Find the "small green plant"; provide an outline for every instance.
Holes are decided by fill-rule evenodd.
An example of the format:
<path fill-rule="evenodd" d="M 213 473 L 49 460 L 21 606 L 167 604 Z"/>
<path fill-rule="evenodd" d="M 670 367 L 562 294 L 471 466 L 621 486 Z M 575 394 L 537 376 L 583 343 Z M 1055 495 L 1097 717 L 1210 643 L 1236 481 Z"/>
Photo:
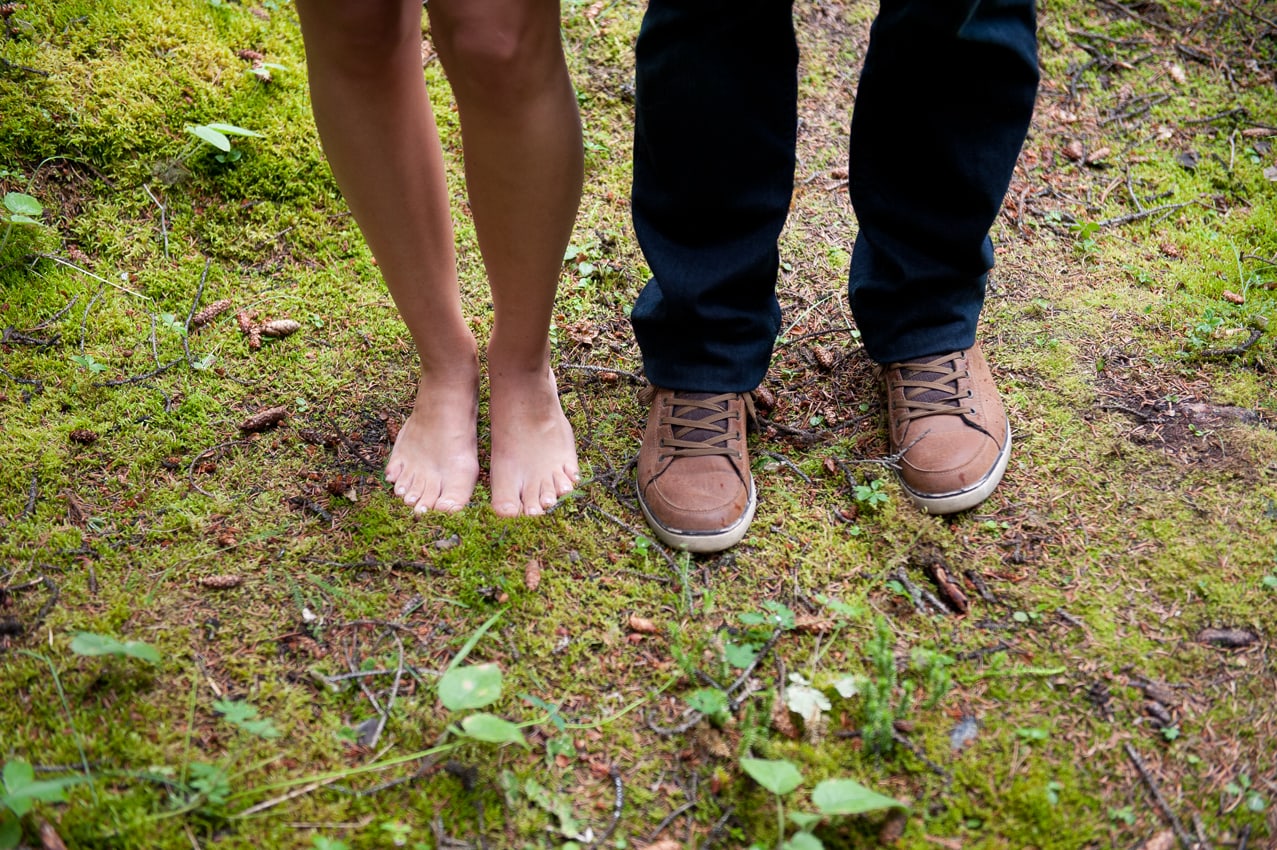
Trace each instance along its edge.
<path fill-rule="evenodd" d="M 6 762 L 0 777 L 0 850 L 14 850 L 22 841 L 21 819 L 39 802 L 66 802 L 65 788 L 88 780 L 85 776 L 64 777 L 52 780 L 36 780 L 33 766 L 20 759 Z"/>
<path fill-rule="evenodd" d="M 874 479 L 865 483 L 854 486 L 853 495 L 858 504 L 872 512 L 876 511 L 887 504 L 889 500 L 888 494 L 883 491 L 884 483 L 882 479 Z"/>
<path fill-rule="evenodd" d="M 791 761 L 784 759 L 741 758 L 740 764 L 745 773 L 774 796 L 777 810 L 777 846 L 784 850 L 822 850 L 824 844 L 814 833 L 814 828 L 827 819 L 893 808 L 908 809 L 901 802 L 878 793 L 849 778 L 833 778 L 822 781 L 812 790 L 811 801 L 817 812 L 792 812 L 787 819 L 785 815 L 784 798 L 791 794 L 803 784 L 804 778 L 798 767 Z M 786 841 L 787 820 L 798 826 L 798 831 Z"/>
<path fill-rule="evenodd" d="M 1111 820 L 1122 822 L 1128 826 L 1133 826 L 1136 821 L 1136 816 L 1132 806 L 1127 806 L 1120 808 L 1108 808 L 1108 814 Z"/>
<path fill-rule="evenodd" d="M 242 137 L 263 137 L 260 133 L 231 124 L 217 122 L 203 125 L 186 125 L 186 132 L 219 151 L 214 157 L 217 162 L 225 164 L 237 161 L 241 158 L 241 152 L 232 145 L 231 136 Z M 201 148 L 196 144 L 177 157 L 179 162 L 185 162 Z"/>
<path fill-rule="evenodd" d="M 1248 773 L 1240 773 L 1236 779 L 1225 786 L 1225 791 L 1235 797 L 1239 797 L 1247 810 L 1256 813 L 1263 813 L 1267 807 L 1267 800 L 1253 787 Z"/>
<path fill-rule="evenodd" d="M 70 355 L 71 361 L 81 368 L 86 370 L 93 374 L 97 374 L 107 370 L 108 367 L 98 361 L 90 355 L 86 354 Z"/>
<path fill-rule="evenodd" d="M 0 240 L 0 254 L 7 245 L 15 226 L 40 227 L 41 223 L 40 218 L 43 213 L 43 208 L 37 199 L 28 194 L 19 192 L 9 192 L 4 195 L 3 202 L 3 207 L 0 213 L 7 224 L 3 236 Z"/>
<path fill-rule="evenodd" d="M 1076 247 L 1083 256 L 1090 256 L 1098 250 L 1098 242 L 1096 238 L 1102 228 L 1097 222 L 1089 221 L 1077 221 L 1070 225 L 1069 230 L 1076 240 Z"/>
<path fill-rule="evenodd" d="M 894 640 L 885 617 L 877 617 L 874 635 L 867 644 L 871 674 L 865 684 L 864 691 L 862 738 L 869 752 L 882 753 L 890 751 L 894 742 L 894 724 L 897 714 L 906 714 L 912 698 L 912 689 L 904 689 L 900 706 L 894 704 L 898 678 L 894 652 Z"/>
<path fill-rule="evenodd" d="M 1191 351 L 1199 351 L 1211 345 L 1215 335 L 1226 320 L 1211 307 L 1208 307 L 1193 327 L 1188 331 L 1186 339 L 1187 348 Z"/>

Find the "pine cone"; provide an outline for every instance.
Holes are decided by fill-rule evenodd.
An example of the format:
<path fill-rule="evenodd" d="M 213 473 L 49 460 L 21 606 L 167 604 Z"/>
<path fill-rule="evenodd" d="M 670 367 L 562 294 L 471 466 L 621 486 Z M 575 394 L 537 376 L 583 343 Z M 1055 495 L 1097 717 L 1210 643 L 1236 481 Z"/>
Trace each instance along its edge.
<path fill-rule="evenodd" d="M 250 49 L 243 49 L 237 52 L 238 57 L 246 61 L 250 61 L 256 63 L 262 62 L 264 58 L 263 54 Z"/>
<path fill-rule="evenodd" d="M 248 335 L 254 327 L 254 320 L 257 315 L 255 311 L 246 311 L 242 310 L 237 313 L 236 317 L 241 332 Z"/>
<path fill-rule="evenodd" d="M 242 583 L 243 577 L 239 575 L 216 575 L 203 577 L 198 580 L 199 584 L 205 587 L 215 589 L 228 589 L 236 587 Z"/>
<path fill-rule="evenodd" d="M 69 439 L 74 442 L 86 445 L 92 444 L 99 439 L 99 435 L 94 431 L 87 429 L 77 429 L 70 432 Z"/>
<path fill-rule="evenodd" d="M 280 423 L 287 416 L 287 408 L 280 406 L 262 410 L 249 416 L 240 424 L 239 429 L 243 432 L 258 432 L 266 430 Z"/>
<path fill-rule="evenodd" d="M 211 303 L 194 315 L 191 320 L 191 326 L 194 328 L 199 328 L 208 324 L 231 308 L 232 304 L 231 299 L 221 299 Z"/>
<path fill-rule="evenodd" d="M 301 328 L 301 324 L 295 320 L 287 319 L 279 319 L 261 323 L 260 328 L 261 334 L 269 337 L 280 338 L 288 336 L 296 332 Z"/>
<path fill-rule="evenodd" d="M 248 330 L 249 346 L 250 350 L 259 350 L 262 344 L 261 339 L 261 331 L 259 327 L 254 326 Z"/>

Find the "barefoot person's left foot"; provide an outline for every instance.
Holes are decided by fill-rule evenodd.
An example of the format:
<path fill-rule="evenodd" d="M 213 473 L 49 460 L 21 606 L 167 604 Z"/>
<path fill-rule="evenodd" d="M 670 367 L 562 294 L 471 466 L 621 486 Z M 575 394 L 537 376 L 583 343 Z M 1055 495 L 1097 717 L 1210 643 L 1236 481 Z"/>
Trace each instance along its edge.
<path fill-rule="evenodd" d="M 535 372 L 517 368 L 510 369 L 493 362 L 489 357 L 491 441 L 491 488 L 493 509 L 500 516 L 541 515 L 575 487 L 580 478 L 573 431 L 561 408 L 553 373 L 547 364 Z"/>
<path fill-rule="evenodd" d="M 1009 460 L 1011 437 L 1007 416 L 986 362 L 977 343 L 967 350 L 918 358 L 884 367 L 891 451 L 899 456 L 898 477 L 911 502 L 931 514 L 949 514 L 972 508 L 984 501 L 999 484 Z"/>

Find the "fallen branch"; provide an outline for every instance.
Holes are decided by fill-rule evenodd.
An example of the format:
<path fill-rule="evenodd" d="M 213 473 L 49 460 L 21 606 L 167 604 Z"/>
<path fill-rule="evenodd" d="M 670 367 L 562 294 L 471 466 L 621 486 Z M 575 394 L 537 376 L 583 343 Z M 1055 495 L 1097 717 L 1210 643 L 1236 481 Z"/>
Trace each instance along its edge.
<path fill-rule="evenodd" d="M 614 802 L 611 820 L 606 830 L 593 842 L 591 846 L 599 846 L 607 842 L 614 833 L 620 821 L 624 804 L 624 788 L 619 770 L 613 766 L 609 771 L 609 776 L 614 786 Z"/>
<path fill-rule="evenodd" d="M 1262 328 L 1252 328 L 1249 338 L 1239 346 L 1222 349 L 1209 349 L 1199 352 L 1196 356 L 1200 358 L 1213 358 L 1234 357 L 1243 355 L 1258 342 L 1264 332 Z"/>
<path fill-rule="evenodd" d="M 1161 213 L 1168 213 L 1199 203 L 1198 198 L 1191 201 L 1148 208 L 1126 215 L 1102 220 L 1096 224 L 1101 228 L 1131 223 Z"/>
<path fill-rule="evenodd" d="M 1161 793 L 1157 783 L 1148 771 L 1141 757 L 1129 742 L 1124 742 L 1124 748 L 1129 758 L 1136 768 L 1149 791 L 1157 807 L 1170 824 L 1177 837 L 1185 850 L 1194 850 L 1194 843 L 1173 811 Z"/>

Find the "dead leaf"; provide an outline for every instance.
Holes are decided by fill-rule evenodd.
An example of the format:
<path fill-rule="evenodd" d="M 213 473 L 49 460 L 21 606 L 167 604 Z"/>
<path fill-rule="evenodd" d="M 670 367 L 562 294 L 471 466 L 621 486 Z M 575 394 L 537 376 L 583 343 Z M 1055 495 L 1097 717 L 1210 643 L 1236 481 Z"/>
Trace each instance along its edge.
<path fill-rule="evenodd" d="M 1194 170 L 1200 162 L 1200 155 L 1195 151 L 1190 149 L 1182 152 L 1175 157 L 1176 162 L 1182 167 L 1188 170 Z"/>
<path fill-rule="evenodd" d="M 642 634 L 657 634 L 658 628 L 654 621 L 650 619 L 638 616 L 637 614 L 631 614 L 628 620 L 628 626 L 631 631 Z"/>
<path fill-rule="evenodd" d="M 645 846 L 644 850 L 684 850 L 682 843 L 674 839 L 662 839 Z"/>
<path fill-rule="evenodd" d="M 894 845 L 902 836 L 908 821 L 908 814 L 898 809 L 893 809 L 881 826 L 878 837 L 880 843 L 886 845 Z"/>
<path fill-rule="evenodd" d="M 539 586 L 541 580 L 542 566 L 539 560 L 533 559 L 527 562 L 524 573 L 525 587 L 530 591 L 535 591 Z"/>
<path fill-rule="evenodd" d="M 239 429 L 243 432 L 247 433 L 264 431 L 277 425 L 287 416 L 287 410 L 284 406 L 265 409 L 249 416 L 240 424 Z"/>
<path fill-rule="evenodd" d="M 1277 182 L 1277 166 L 1271 166 L 1264 169 L 1263 175 L 1269 182 Z"/>
<path fill-rule="evenodd" d="M 1175 84 L 1180 85 L 1184 85 L 1187 80 L 1185 69 L 1180 64 L 1171 64 L 1167 69 L 1169 75 Z"/>
<path fill-rule="evenodd" d="M 765 386 L 761 385 L 753 390 L 753 395 L 758 407 L 764 410 L 770 410 L 774 408 L 776 404 L 776 397 L 773 391 Z"/>
<path fill-rule="evenodd" d="M 777 699 L 773 701 L 771 716 L 771 726 L 782 735 L 792 740 L 797 740 L 800 736 L 800 731 L 794 723 L 784 699 Z"/>
<path fill-rule="evenodd" d="M 1153 836 L 1140 847 L 1140 850 L 1172 850 L 1176 845 L 1176 839 L 1173 831 L 1169 829 L 1160 832 Z"/>
<path fill-rule="evenodd" d="M 795 617 L 795 621 L 794 630 L 808 634 L 824 634 L 832 630 L 833 625 L 832 619 L 809 614 L 800 614 Z"/>
<path fill-rule="evenodd" d="M 43 850 L 67 850 L 66 846 L 53 826 L 45 820 L 41 820 L 39 824 L 39 832 L 41 844 Z"/>

